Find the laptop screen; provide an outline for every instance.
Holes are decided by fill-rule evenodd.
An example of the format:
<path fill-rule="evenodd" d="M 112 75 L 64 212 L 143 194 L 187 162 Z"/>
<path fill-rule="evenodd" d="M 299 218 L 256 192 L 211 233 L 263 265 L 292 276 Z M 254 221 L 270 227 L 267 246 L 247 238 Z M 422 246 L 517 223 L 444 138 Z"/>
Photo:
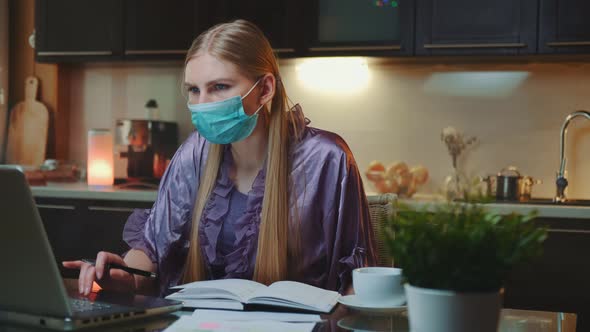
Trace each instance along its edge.
<path fill-rule="evenodd" d="M 40 313 L 58 317 L 66 317 L 71 316 L 71 311 L 64 286 L 34 200 L 24 174 L 16 168 L 3 166 L 0 169 L 0 261 L 2 265 L 2 271 L 0 279 L 0 310 L 36 313 Z"/>

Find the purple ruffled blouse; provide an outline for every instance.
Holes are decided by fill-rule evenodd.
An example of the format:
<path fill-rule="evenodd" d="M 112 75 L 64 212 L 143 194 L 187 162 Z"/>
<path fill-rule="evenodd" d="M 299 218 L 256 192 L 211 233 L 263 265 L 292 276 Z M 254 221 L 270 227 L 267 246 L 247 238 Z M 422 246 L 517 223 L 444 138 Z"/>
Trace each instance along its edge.
<path fill-rule="evenodd" d="M 343 293 L 351 284 L 351 271 L 356 267 L 376 264 L 374 236 L 370 224 L 368 206 L 359 171 L 349 148 L 342 138 L 333 133 L 308 126 L 309 122 L 297 104 L 292 112 L 298 125 L 292 128 L 302 128 L 298 141 L 292 142 L 290 162 L 292 185 L 290 189 L 291 201 L 291 216 L 298 215 L 299 242 L 297 258 L 290 261 L 290 279 Z M 159 280 L 159 294 L 166 295 L 170 287 L 177 285 L 180 281 L 190 241 L 193 207 L 201 176 L 204 171 L 209 144 L 196 130 L 178 149 L 161 181 L 157 199 L 152 208 L 135 210 L 128 219 L 123 232 L 123 238 L 131 248 L 141 250 L 157 265 Z M 231 152 L 227 144 L 216 184 L 208 201 L 205 206 L 199 226 L 199 237 L 201 250 L 212 277 L 211 266 L 224 261 L 225 271 L 221 278 L 237 278 L 252 279 L 257 251 L 257 244 L 267 168 L 262 168 L 255 179 L 246 199 L 245 211 L 233 224 L 236 239 L 230 253 L 222 257 L 217 244 L 224 220 L 229 210 L 230 199 L 234 184 L 228 175 L 233 163 Z"/>

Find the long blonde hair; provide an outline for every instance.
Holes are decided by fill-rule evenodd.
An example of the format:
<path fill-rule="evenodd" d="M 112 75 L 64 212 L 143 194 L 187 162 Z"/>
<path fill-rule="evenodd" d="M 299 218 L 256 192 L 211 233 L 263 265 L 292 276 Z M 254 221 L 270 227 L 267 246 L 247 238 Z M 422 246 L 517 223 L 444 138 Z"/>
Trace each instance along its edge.
<path fill-rule="evenodd" d="M 293 115 L 289 111 L 287 95 L 279 75 L 278 64 L 270 44 L 260 29 L 250 22 L 243 20 L 237 20 L 232 22 L 216 25 L 197 37 L 192 44 L 185 59 L 185 67 L 192 57 L 200 53 L 207 53 L 219 59 L 235 64 L 245 75 L 254 79 L 268 73 L 274 74 L 276 81 L 276 89 L 271 103 L 268 138 L 267 168 L 258 239 L 258 246 L 253 279 L 262 283 L 269 284 L 275 281 L 286 279 L 288 271 L 288 258 L 293 255 L 289 247 L 296 248 L 288 243 L 289 223 L 289 162 L 288 158 L 289 144 L 289 127 L 288 117 Z M 223 155 L 223 145 L 210 144 L 204 174 L 202 174 L 192 216 L 192 226 L 189 249 L 184 270 L 183 283 L 206 279 L 207 275 L 204 259 L 201 253 L 199 242 L 199 224 L 204 207 L 215 185 Z"/>

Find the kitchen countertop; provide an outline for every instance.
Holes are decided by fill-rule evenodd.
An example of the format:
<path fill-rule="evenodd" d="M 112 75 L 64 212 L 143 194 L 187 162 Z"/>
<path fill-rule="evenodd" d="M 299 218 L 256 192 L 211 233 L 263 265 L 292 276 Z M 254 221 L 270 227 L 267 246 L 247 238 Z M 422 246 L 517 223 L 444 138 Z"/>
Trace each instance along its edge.
<path fill-rule="evenodd" d="M 526 214 L 536 209 L 538 217 L 555 218 L 590 219 L 590 206 L 570 206 L 543 204 L 537 204 L 493 202 L 485 204 L 491 212 L 502 214 L 508 214 L 513 212 L 521 214 Z M 417 193 L 416 198 L 408 199 L 400 199 L 401 202 L 415 208 L 423 207 L 434 204 L 438 202 L 444 202 L 443 197 L 438 195 L 418 195 Z"/>
<path fill-rule="evenodd" d="M 83 199 L 112 200 L 146 202 L 154 202 L 157 197 L 157 190 L 145 189 L 123 189 L 112 187 L 98 189 L 89 187 L 86 183 L 81 182 L 77 183 L 50 183 L 46 186 L 30 186 L 34 197 Z M 493 212 L 504 214 L 515 212 L 525 214 L 536 209 L 539 217 L 558 218 L 590 219 L 590 206 L 562 206 L 516 203 L 490 203 L 486 205 Z M 420 207 L 434 204 L 444 201 L 441 196 L 436 195 L 416 194 L 414 199 L 401 199 L 400 201 L 410 206 L 419 208 Z M 373 192 L 367 192 L 367 196 L 377 195 Z"/>
<path fill-rule="evenodd" d="M 149 189 L 122 189 L 112 186 L 101 188 L 97 188 L 89 187 L 85 182 L 67 183 L 50 183 L 45 186 L 30 186 L 34 197 L 55 198 L 85 199 L 108 200 L 126 201 L 147 202 L 155 202 L 157 195 L 157 190 Z"/>

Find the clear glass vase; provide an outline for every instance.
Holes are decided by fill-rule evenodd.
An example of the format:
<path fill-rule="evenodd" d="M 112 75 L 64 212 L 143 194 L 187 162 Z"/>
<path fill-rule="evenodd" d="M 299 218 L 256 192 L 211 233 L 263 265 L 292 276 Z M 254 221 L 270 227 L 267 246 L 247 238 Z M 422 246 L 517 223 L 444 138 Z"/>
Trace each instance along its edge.
<path fill-rule="evenodd" d="M 467 192 L 469 189 L 469 183 L 466 176 L 463 173 L 456 169 L 455 168 L 453 173 L 445 177 L 443 189 L 443 193 L 448 200 L 462 200 L 466 199 Z"/>

